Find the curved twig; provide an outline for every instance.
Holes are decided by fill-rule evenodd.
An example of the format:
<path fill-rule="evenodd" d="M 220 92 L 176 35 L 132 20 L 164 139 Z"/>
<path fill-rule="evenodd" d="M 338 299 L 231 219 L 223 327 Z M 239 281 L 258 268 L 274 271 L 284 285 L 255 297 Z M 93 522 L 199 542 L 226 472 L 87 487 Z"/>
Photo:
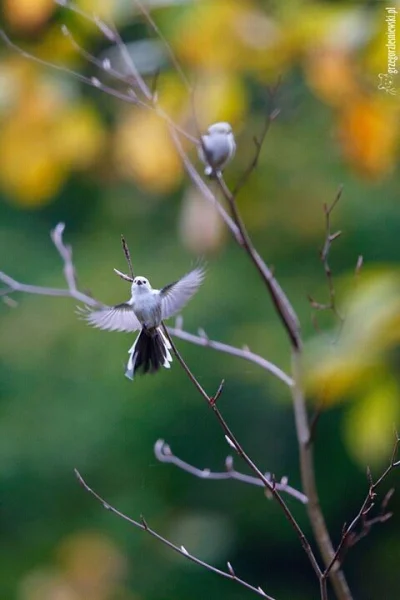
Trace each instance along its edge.
<path fill-rule="evenodd" d="M 207 468 L 203 469 L 199 469 L 182 460 L 172 453 L 170 446 L 164 440 L 160 439 L 155 443 L 154 452 L 156 457 L 160 462 L 172 464 L 198 478 L 210 480 L 225 480 L 232 479 L 240 481 L 244 483 L 261 487 L 265 487 L 264 483 L 257 477 L 252 476 L 241 473 L 235 470 L 233 466 L 233 456 L 227 456 L 225 463 L 226 470 L 222 472 L 214 472 Z M 274 484 L 277 490 L 288 494 L 295 498 L 305 505 L 308 501 L 306 496 L 288 484 L 288 480 L 286 476 L 282 477 L 279 483 L 268 473 L 264 473 L 265 477 L 270 480 L 271 484 Z"/>
<path fill-rule="evenodd" d="M 261 587 L 257 587 L 253 586 L 237 576 L 229 562 L 227 564 L 228 568 L 228 572 L 221 570 L 190 554 L 184 546 L 177 546 L 150 527 L 143 516 L 140 517 L 140 521 L 131 518 L 111 505 L 106 501 L 88 485 L 76 468 L 75 474 L 79 482 L 85 490 L 101 503 L 104 508 L 135 527 L 146 532 L 166 546 L 192 562 L 206 568 L 206 569 L 219 575 L 225 578 L 235 582 L 262 597 L 268 600 L 274 600 L 274 598 L 264 592 Z"/>
<path fill-rule="evenodd" d="M 252 352 L 247 348 L 238 348 L 218 341 L 210 340 L 203 331 L 201 335 L 196 335 L 183 330 L 179 327 L 175 326 L 176 327 L 168 327 L 168 330 L 173 336 L 199 346 L 208 347 L 218 351 L 242 358 L 258 365 L 265 370 L 269 372 L 279 379 L 289 387 L 293 386 L 293 380 L 282 370 L 273 363 L 258 355 Z"/>

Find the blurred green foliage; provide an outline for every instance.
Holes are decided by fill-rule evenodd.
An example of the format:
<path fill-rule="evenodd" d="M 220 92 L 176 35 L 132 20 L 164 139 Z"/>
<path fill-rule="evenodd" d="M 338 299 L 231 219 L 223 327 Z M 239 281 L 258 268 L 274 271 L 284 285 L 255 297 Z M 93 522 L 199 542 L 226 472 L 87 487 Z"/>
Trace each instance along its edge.
<path fill-rule="evenodd" d="M 383 3 L 343 2 L 214 2 L 206 1 L 156 9 L 154 15 L 196 86 L 196 102 L 201 126 L 222 118 L 233 122 L 239 145 L 234 165 L 225 173 L 232 185 L 254 152 L 252 137 L 261 131 L 266 113 L 266 87 L 283 75 L 276 104 L 282 112 L 268 134 L 257 169 L 239 196 L 239 206 L 259 251 L 271 265 L 299 315 L 306 344 L 310 405 L 325 402 L 316 440 L 315 459 L 321 501 L 334 542 L 339 541 L 342 525 L 356 514 L 367 490 L 366 464 L 379 474 L 391 454 L 393 425 L 399 422 L 398 282 L 399 178 L 397 163 L 399 99 L 377 90 L 377 74 L 385 71 L 385 16 Z M 236 482 L 204 482 L 154 459 L 154 441 L 164 438 L 178 456 L 199 467 L 221 470 L 229 449 L 215 419 L 177 364 L 153 377 L 138 378 L 133 384 L 122 376 L 132 336 L 91 330 L 76 318 L 73 300 L 14 294 L 17 306 L 0 305 L 0 597 L 5 600 L 88 600 L 192 598 L 243 598 L 246 591 L 172 554 L 154 540 L 104 511 L 75 481 L 74 467 L 113 505 L 135 518 L 143 513 L 150 525 L 193 553 L 223 568 L 228 559 L 239 575 L 280 600 L 317 598 L 318 590 L 310 565 L 278 507 L 265 499 L 261 490 Z M 119 234 L 126 234 L 136 271 L 159 287 L 185 273 L 198 254 L 205 254 L 210 265 L 206 282 L 184 313 L 184 327 L 191 332 L 203 327 L 211 338 L 250 348 L 289 370 L 289 343 L 255 271 L 210 210 L 191 188 L 163 128 L 153 115 L 120 103 L 65 76 L 31 63 L 4 46 L 0 55 L 0 269 L 22 282 L 64 287 L 61 263 L 48 234 L 59 221 L 66 222 L 66 241 L 72 244 L 80 287 L 108 304 L 125 300 L 130 288 L 113 274 L 113 268 L 125 269 Z M 300 487 L 296 439 L 288 389 L 255 365 L 213 351 L 177 342 L 188 363 L 210 394 L 224 377 L 227 383 L 219 406 L 239 439 L 261 469 L 288 476 L 292 485 Z M 45 1 L 8 0 L 3 7 L 4 26 L 11 37 L 38 56 L 90 75 L 90 69 L 72 50 L 58 28 L 64 21 L 95 56 L 107 51 L 107 42 L 80 18 Z M 344 569 L 358 599 L 397 597 L 400 505 L 396 495 L 392 501 L 394 516 L 349 553 Z M 318 314 L 322 335 L 314 330 L 307 294 L 324 303 L 329 293 L 319 255 L 325 237 L 323 204 L 332 202 L 340 183 L 344 183 L 344 194 L 333 215 L 334 227 L 344 232 L 333 246 L 331 260 L 339 305 L 349 316 L 334 361 L 331 357 L 335 320 L 332 314 Z M 129 2 L 80 1 L 81 8 L 113 18 L 141 60 L 139 41 L 155 39 Z M 187 125 L 189 101 L 182 85 L 164 55 L 159 79 L 160 101 L 180 124 Z M 307 533 L 311 533 L 304 509 L 289 498 L 288 504 Z M 353 273 L 359 254 L 366 262 L 357 279 Z M 143 56 L 153 57 L 151 44 Z"/>

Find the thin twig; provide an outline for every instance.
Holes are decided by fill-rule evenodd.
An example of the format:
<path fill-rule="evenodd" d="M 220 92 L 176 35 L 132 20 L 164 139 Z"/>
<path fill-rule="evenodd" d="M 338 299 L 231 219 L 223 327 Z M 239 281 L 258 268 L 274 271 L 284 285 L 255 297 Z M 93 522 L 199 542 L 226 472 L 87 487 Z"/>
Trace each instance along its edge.
<path fill-rule="evenodd" d="M 110 41 L 114 42 L 120 52 L 121 56 L 125 63 L 127 68 L 132 74 L 131 84 L 136 84 L 147 100 L 151 100 L 151 93 L 143 78 L 140 74 L 125 45 L 117 29 L 114 25 L 107 24 L 97 16 L 93 17 L 88 13 L 73 3 L 65 0 L 55 0 L 56 3 L 77 14 L 88 21 L 96 25 L 99 29 Z"/>
<path fill-rule="evenodd" d="M 177 59 L 175 54 L 168 41 L 152 17 L 149 11 L 145 7 L 140 0 L 134 0 L 135 3 L 144 17 L 147 22 L 153 30 L 156 35 L 163 45 L 170 59 L 173 66 L 181 79 L 187 90 L 189 94 L 192 94 L 192 87 L 180 63 Z"/>
<path fill-rule="evenodd" d="M 337 309 L 336 298 L 333 276 L 329 261 L 331 247 L 333 242 L 340 237 L 341 231 L 332 232 L 331 227 L 331 216 L 342 195 L 343 189 L 342 185 L 339 187 L 335 198 L 331 205 L 324 204 L 325 224 L 326 235 L 323 247 L 320 253 L 320 258 L 322 262 L 328 285 L 329 299 L 328 303 L 319 303 L 309 296 L 311 307 L 318 311 L 324 311 L 329 310 L 333 312 L 342 327 L 344 322 L 344 318 Z"/>
<path fill-rule="evenodd" d="M 236 198 L 239 192 L 248 180 L 253 171 L 256 169 L 264 142 L 272 124 L 280 114 L 280 109 L 274 108 L 270 109 L 266 116 L 263 128 L 260 135 L 253 138 L 255 149 L 255 153 L 248 166 L 243 173 L 233 190 L 232 193 L 233 198 Z M 276 84 L 271 88 L 269 88 L 269 103 L 273 104 L 282 79 L 279 78 Z"/>
<path fill-rule="evenodd" d="M 121 235 L 121 242 L 125 257 L 127 261 L 131 278 L 134 279 L 134 271 L 133 267 L 130 253 L 129 248 L 125 239 L 123 235 Z"/>
<path fill-rule="evenodd" d="M 228 562 L 228 572 L 219 569 L 201 560 L 188 552 L 184 546 L 177 546 L 151 528 L 143 516 L 140 517 L 140 521 L 134 520 L 111 505 L 89 486 L 75 468 L 75 474 L 79 482 L 85 490 L 101 503 L 104 508 L 135 527 L 146 532 L 166 546 L 192 562 L 206 568 L 208 570 L 237 583 L 268 600 L 274 600 L 271 596 L 265 593 L 262 588 L 253 586 L 237 576 L 233 570 L 231 564 Z"/>
<path fill-rule="evenodd" d="M 370 485 L 365 499 L 359 511 L 350 524 L 344 528 L 340 542 L 329 564 L 323 573 L 323 577 L 327 578 L 336 563 L 343 564 L 344 551 L 354 545 L 368 534 L 374 524 L 386 522 L 392 515 L 386 508 L 394 490 L 389 490 L 384 499 L 381 505 L 381 510 L 379 515 L 373 518 L 367 518 L 370 512 L 374 506 L 377 493 L 376 491 L 393 469 L 400 467 L 400 460 L 396 460 L 398 453 L 400 442 L 399 436 L 396 432 L 396 437 L 389 465 L 375 483 L 373 483 L 369 468 L 367 472 Z M 361 530 L 358 534 L 354 533 L 355 528 L 361 524 Z"/>
<path fill-rule="evenodd" d="M 247 348 L 239 348 L 220 342 L 209 339 L 202 330 L 200 335 L 195 335 L 183 330 L 179 327 L 175 326 L 176 327 L 168 327 L 168 331 L 175 337 L 182 339 L 196 345 L 204 347 L 208 347 L 221 352 L 242 358 L 258 365 L 265 370 L 269 372 L 279 379 L 289 387 L 293 386 L 293 380 L 283 371 L 273 363 L 258 355 L 252 352 Z"/>
<path fill-rule="evenodd" d="M 160 462 L 172 464 L 198 478 L 210 480 L 225 480 L 232 479 L 240 481 L 244 483 L 261 487 L 265 487 L 264 483 L 259 478 L 241 473 L 235 470 L 233 466 L 233 458 L 230 456 L 227 457 L 225 462 L 226 470 L 222 472 L 215 472 L 208 469 L 199 469 L 182 460 L 172 453 L 170 446 L 163 440 L 158 440 L 154 447 L 154 452 L 156 457 Z M 276 481 L 274 484 L 277 490 L 289 494 L 305 505 L 308 501 L 306 496 L 288 484 L 287 477 L 282 477 L 280 482 Z M 272 482 L 271 474 L 265 473 L 264 476 Z"/>
<path fill-rule="evenodd" d="M 76 278 L 75 269 L 72 260 L 72 251 L 71 247 L 65 245 L 62 238 L 65 226 L 63 223 L 59 223 L 51 233 L 51 238 L 64 263 L 63 273 L 67 284 L 67 289 L 59 288 L 55 288 L 25 284 L 17 281 L 3 272 L 0 272 L 0 279 L 7 287 L 0 292 L 10 295 L 15 292 L 50 296 L 67 297 L 73 298 L 90 306 L 98 306 L 100 303 L 90 296 L 78 290 L 76 286 Z"/>
<path fill-rule="evenodd" d="M 281 507 L 286 518 L 294 529 L 309 560 L 320 582 L 322 573 L 309 543 L 303 532 L 285 502 L 276 488 L 275 483 L 267 478 L 258 468 L 245 451 L 234 435 L 217 407 L 216 401 L 221 393 L 222 389 L 222 382 L 215 396 L 209 396 L 189 368 L 177 349 L 165 325 L 163 324 L 164 332 L 171 344 L 172 349 L 177 359 L 190 380 L 213 411 L 224 432 L 228 444 L 235 450 L 248 466 L 263 483 L 266 488 Z M 324 595 L 323 600 L 326 600 Z"/>

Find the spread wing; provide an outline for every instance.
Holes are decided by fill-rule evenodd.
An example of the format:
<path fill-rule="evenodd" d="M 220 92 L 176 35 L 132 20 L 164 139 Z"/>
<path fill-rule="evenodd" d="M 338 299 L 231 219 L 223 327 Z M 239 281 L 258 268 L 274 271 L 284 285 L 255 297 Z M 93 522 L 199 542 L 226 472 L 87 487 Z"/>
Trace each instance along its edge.
<path fill-rule="evenodd" d="M 91 325 L 100 329 L 112 331 L 120 331 L 131 332 L 140 329 L 141 325 L 134 313 L 132 307 L 127 303 L 123 303 L 112 307 L 105 306 L 99 309 L 93 309 L 87 306 L 83 307 L 78 307 L 78 314 Z"/>
<path fill-rule="evenodd" d="M 160 290 L 162 317 L 162 319 L 167 319 L 180 311 L 194 294 L 198 289 L 203 280 L 205 275 L 205 271 L 203 267 L 197 267 L 179 280 L 166 286 Z"/>

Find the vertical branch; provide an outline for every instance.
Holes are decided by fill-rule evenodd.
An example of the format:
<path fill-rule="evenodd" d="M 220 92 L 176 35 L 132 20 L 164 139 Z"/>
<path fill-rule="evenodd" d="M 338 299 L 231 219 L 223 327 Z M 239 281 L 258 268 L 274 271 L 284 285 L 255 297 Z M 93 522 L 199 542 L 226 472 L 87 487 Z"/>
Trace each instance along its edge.
<path fill-rule="evenodd" d="M 292 387 L 292 393 L 296 428 L 299 447 L 301 477 L 304 492 L 308 498 L 307 510 L 312 528 L 326 568 L 330 566 L 334 557 L 335 553 L 320 505 L 316 484 L 312 445 L 310 443 L 310 431 L 302 383 L 301 362 L 301 353 L 296 349 L 292 349 L 292 375 L 294 383 Z M 352 600 L 352 596 L 343 573 L 337 564 L 330 571 L 329 575 L 338 600 Z"/>

